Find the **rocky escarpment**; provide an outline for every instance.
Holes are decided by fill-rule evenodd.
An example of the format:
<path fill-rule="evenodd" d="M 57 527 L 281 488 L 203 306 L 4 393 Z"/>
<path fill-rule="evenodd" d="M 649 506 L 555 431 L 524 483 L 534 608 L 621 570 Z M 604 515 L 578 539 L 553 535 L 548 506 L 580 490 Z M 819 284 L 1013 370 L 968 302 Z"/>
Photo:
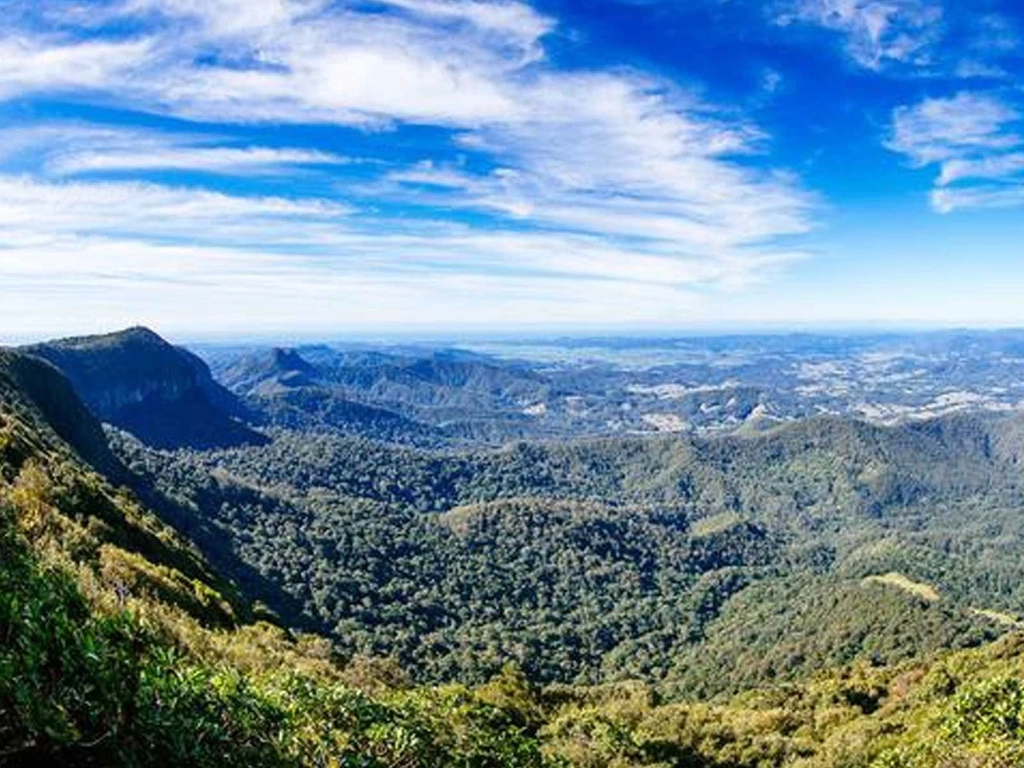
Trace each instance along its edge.
<path fill-rule="evenodd" d="M 22 352 L 45 359 L 65 374 L 82 400 L 97 417 L 130 432 L 147 444 L 162 448 L 192 447 L 197 448 L 221 447 L 263 441 L 262 437 L 239 421 L 244 411 L 232 394 L 214 382 L 208 368 L 199 358 L 170 344 L 155 333 L 145 328 L 133 328 L 112 334 L 64 339 L 22 348 Z"/>

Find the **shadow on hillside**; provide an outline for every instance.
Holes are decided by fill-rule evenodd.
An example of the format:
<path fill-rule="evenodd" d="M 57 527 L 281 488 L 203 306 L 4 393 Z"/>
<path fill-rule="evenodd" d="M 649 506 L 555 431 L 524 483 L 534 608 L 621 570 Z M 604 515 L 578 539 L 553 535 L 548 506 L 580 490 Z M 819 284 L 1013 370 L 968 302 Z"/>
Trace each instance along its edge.
<path fill-rule="evenodd" d="M 231 534 L 210 521 L 213 515 L 205 512 L 216 499 L 208 499 L 195 510 L 163 493 L 150 478 L 125 470 L 130 488 L 139 498 L 142 503 L 185 538 L 193 543 L 221 577 L 229 582 L 233 591 L 232 600 L 240 610 L 242 621 L 251 621 L 257 618 L 268 620 L 268 616 L 254 614 L 253 607 L 255 603 L 263 603 L 284 627 L 306 631 L 316 631 L 322 628 L 302 610 L 302 603 L 242 560 L 234 551 Z"/>

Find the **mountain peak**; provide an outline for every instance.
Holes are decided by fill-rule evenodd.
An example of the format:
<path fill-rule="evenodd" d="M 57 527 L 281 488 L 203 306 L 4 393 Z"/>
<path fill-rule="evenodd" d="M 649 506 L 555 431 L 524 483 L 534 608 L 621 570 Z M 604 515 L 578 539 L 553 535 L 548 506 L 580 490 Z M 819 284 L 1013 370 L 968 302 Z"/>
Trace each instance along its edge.
<path fill-rule="evenodd" d="M 134 326 L 108 333 L 63 338 L 45 342 L 35 347 L 46 346 L 64 349 L 95 349 L 115 347 L 134 344 L 141 344 L 172 347 L 170 343 L 150 328 L 143 326 Z"/>
<path fill-rule="evenodd" d="M 263 438 L 231 418 L 233 396 L 214 382 L 207 366 L 202 360 L 174 346 L 148 328 L 137 326 L 108 334 L 67 338 L 26 347 L 21 350 L 46 360 L 66 374 L 80 397 L 98 418 L 130 431 L 145 442 L 158 447 L 214 447 L 258 441 Z"/>
<path fill-rule="evenodd" d="M 274 347 L 270 353 L 270 358 L 271 366 L 276 370 L 282 372 L 298 372 L 306 374 L 311 374 L 315 373 L 315 369 L 309 362 L 304 359 L 298 351 L 292 348 L 288 348 Z"/>

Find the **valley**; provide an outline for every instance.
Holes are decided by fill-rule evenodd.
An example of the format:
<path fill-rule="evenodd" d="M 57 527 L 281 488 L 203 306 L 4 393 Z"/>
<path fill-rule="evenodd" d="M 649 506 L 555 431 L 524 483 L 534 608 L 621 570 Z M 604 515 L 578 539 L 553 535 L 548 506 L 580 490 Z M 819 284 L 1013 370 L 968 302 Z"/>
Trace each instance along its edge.
<path fill-rule="evenodd" d="M 359 432 L 359 422 L 377 422 L 387 440 L 405 436 L 425 444 L 501 443 L 510 439 L 561 438 L 676 432 L 704 435 L 743 429 L 756 430 L 817 415 L 834 415 L 886 425 L 966 411 L 1004 412 L 1016 410 L 1024 399 L 1024 332 L 946 332 L 834 336 L 802 334 L 689 338 L 562 339 L 513 342 L 445 342 L 369 347 L 348 342 L 269 349 L 206 346 L 198 348 L 222 383 L 241 397 L 254 401 L 270 423 L 307 426 L 317 421 Z M 354 414 L 360 405 L 389 412 Z M 417 423 L 421 429 L 394 421 L 393 414 Z"/>
<path fill-rule="evenodd" d="M 804 375 L 849 376 L 882 341 L 806 339 L 787 355 L 768 353 L 769 338 L 741 365 L 659 359 L 649 368 L 624 363 L 635 343 L 598 362 L 587 353 L 568 361 L 458 350 L 356 350 L 327 347 L 187 351 L 142 328 L 116 334 L 39 344 L 3 353 L 7 501 L 24 531 L 29 468 L 45 486 L 72 472 L 96 472 L 119 510 L 130 497 L 160 545 L 126 534 L 117 512 L 98 513 L 81 491 L 39 491 L 56 518 L 72 520 L 98 542 L 74 545 L 63 522 L 44 537 L 46 556 L 79 573 L 101 611 L 125 599 L 137 604 L 146 624 L 204 663 L 233 664 L 252 653 L 248 675 L 284 653 L 326 683 L 425 692 L 459 684 L 471 698 L 511 685 L 537 754 L 505 763 L 493 755 L 479 765 L 534 765 L 555 755 L 571 764 L 722 766 L 869 765 L 827 758 L 839 731 L 811 733 L 797 723 L 825 706 L 821 691 L 857 679 L 835 716 L 850 728 L 874 728 L 876 709 L 897 722 L 890 739 L 862 745 L 862 759 L 878 759 L 901 738 L 917 739 L 905 707 L 943 707 L 945 699 L 905 699 L 901 674 L 933 679 L 947 657 L 977 666 L 1008 664 L 988 648 L 1013 648 L 1024 613 L 1024 476 L 1024 416 L 1016 411 L 1009 336 L 901 339 L 904 348 L 933 348 L 914 385 L 896 396 L 889 380 L 854 376 L 859 392 L 822 394 L 795 384 Z M 899 418 L 853 418 L 868 392 L 883 392 L 901 409 Z M 693 724 L 656 748 L 650 738 L 677 714 Z M 743 709 L 793 721 L 743 732 Z M 665 434 L 646 407 L 668 408 L 686 428 Z M 639 410 L 637 428 L 609 427 L 604 412 Z M 731 722 L 729 740 L 711 747 L 708 716 Z M 231 628 L 239 652 L 202 638 L 218 626 Z M 718 352 L 725 361 L 753 341 L 732 339 Z M 945 398 L 949 408 L 932 408 L 944 387 L 977 395 Z M 254 645 L 248 627 L 267 627 L 269 645 Z"/>

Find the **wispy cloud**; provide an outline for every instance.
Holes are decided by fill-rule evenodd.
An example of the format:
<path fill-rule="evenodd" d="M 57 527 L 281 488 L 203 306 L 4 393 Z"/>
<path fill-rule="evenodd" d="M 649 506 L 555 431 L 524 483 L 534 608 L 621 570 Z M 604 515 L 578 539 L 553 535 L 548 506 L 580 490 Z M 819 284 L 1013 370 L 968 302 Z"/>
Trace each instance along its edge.
<path fill-rule="evenodd" d="M 4 326 L 27 335 L 96 331 L 142 322 L 171 333 L 206 334 L 322 334 L 327 331 L 444 330 L 466 332 L 510 325 L 511 320 L 518 329 L 585 328 L 671 324 L 706 311 L 708 299 L 672 284 L 620 282 L 579 277 L 571 281 L 549 276 L 466 273 L 454 270 L 382 272 L 357 259 L 344 270 L 324 271 L 276 253 L 249 252 L 243 259 L 237 253 L 119 240 L 74 240 L 6 251 L 0 259 L 0 280 L 6 288 L 2 317 L 21 320 Z"/>
<path fill-rule="evenodd" d="M 0 129 L 0 161 L 14 157 L 35 158 L 39 170 L 50 176 L 66 176 L 115 172 L 186 171 L 238 176 L 294 173 L 296 168 L 306 166 L 341 166 L 356 162 L 351 158 L 321 151 L 305 149 L 241 145 L 224 136 L 168 132 L 98 126 L 77 122 L 52 122 Z"/>
<path fill-rule="evenodd" d="M 287 168 L 295 166 L 345 164 L 348 160 L 327 153 L 304 150 L 257 147 L 238 148 L 228 147 L 144 147 L 134 151 L 85 151 L 56 155 L 49 167 L 58 174 L 77 174 L 102 171 L 188 170 L 237 175 L 282 172 Z"/>
<path fill-rule="evenodd" d="M 334 201 L 289 199 L 277 197 L 241 197 L 203 189 L 177 188 L 139 182 L 48 183 L 25 177 L 0 176 L 0 227 L 4 228 L 7 241 L 44 239 L 51 234 L 122 236 L 158 241 L 175 238 L 195 243 L 228 243 L 240 247 L 293 240 L 302 241 L 305 228 L 348 215 L 350 209 Z"/>
<path fill-rule="evenodd" d="M 847 54 L 859 66 L 875 71 L 894 66 L 907 65 L 920 66 L 933 63 L 934 47 L 944 35 L 943 12 L 940 4 L 931 0 L 798 0 L 777 17 L 778 24 L 787 25 L 795 23 L 812 24 L 830 30 L 842 36 Z"/>
<path fill-rule="evenodd" d="M 1004 54 L 1018 52 L 1021 46 L 1021 35 L 1015 23 L 1005 16 L 994 13 L 990 13 L 972 17 L 970 47 L 976 53 L 987 54 Z"/>
<path fill-rule="evenodd" d="M 890 148 L 908 155 L 918 166 L 962 157 L 968 155 L 1004 150 L 1019 143 L 1020 137 L 1008 130 L 1021 117 L 1016 109 L 995 95 L 964 92 L 950 98 L 928 99 L 913 107 L 902 107 L 896 110 L 893 121 L 893 134 L 889 144 Z"/>
<path fill-rule="evenodd" d="M 377 328 L 414 323 L 453 327 L 469 318 L 483 325 L 505 323 L 580 324 L 668 322 L 693 309 L 695 301 L 685 288 L 713 281 L 742 281 L 755 265 L 639 254 L 595 238 L 567 234 L 477 230 L 440 223 L 393 228 L 388 232 L 366 227 L 326 202 L 234 198 L 185 189 L 177 190 L 134 184 L 43 184 L 6 178 L 0 181 L 0 224 L 6 233 L 0 253 L 0 278 L 6 297 L 0 316 L 19 316 L 23 331 L 65 332 L 70 322 L 86 330 L 99 323 L 157 322 L 166 328 L 218 332 L 322 331 L 326 328 Z"/>
<path fill-rule="evenodd" d="M 945 214 L 958 209 L 1014 206 L 1024 203 L 1024 137 L 1021 133 L 1022 114 L 1016 106 L 997 94 L 964 92 L 950 98 L 928 99 L 912 107 L 902 107 L 895 110 L 888 148 L 907 156 L 916 167 L 938 164 L 940 168 L 932 198 L 933 207 Z"/>
<path fill-rule="evenodd" d="M 198 282 L 205 262 L 212 265 L 206 278 L 241 288 L 252 283 L 244 254 L 263 254 L 267 277 L 260 290 L 295 293 L 352 275 L 386 293 L 389 285 L 422 283 L 420 306 L 443 312 L 434 284 L 456 285 L 455 275 L 507 298 L 494 304 L 508 308 L 515 297 L 499 287 L 506 279 L 568 302 L 558 316 L 586 320 L 613 301 L 618 315 L 644 317 L 684 311 L 675 292 L 746 284 L 806 255 L 789 240 L 812 229 L 816 201 L 793 175 L 767 167 L 763 153 L 770 139 L 753 123 L 686 93 L 660 77 L 624 68 L 562 70 L 548 61 L 544 45 L 557 22 L 516 0 L 386 0 L 377 7 L 312 0 L 110 0 L 92 15 L 66 12 L 49 29 L 25 28 L 3 40 L 28 68 L 0 65 L 0 97 L 61 93 L 193 123 L 161 131 L 55 123 L 0 134 L 0 158 L 20 157 L 20 173 L 0 176 L 0 223 L 10 234 L 5 266 L 24 259 L 63 275 L 69 262 L 38 257 L 44 242 L 65 256 L 77 249 L 80 274 L 113 274 L 117 254 L 138 254 L 129 271 L 164 283 L 177 259 Z M 447 132 L 446 160 L 427 155 L 400 164 L 394 159 L 349 178 L 343 156 L 307 148 L 262 146 L 231 135 L 251 125 L 324 124 L 398 134 L 408 126 L 427 126 Z M 302 167 L 331 175 L 331 199 L 245 194 L 208 186 L 194 172 L 242 177 L 275 175 Z M 639 293 L 673 300 L 678 309 L 628 308 Z M 167 169 L 192 173 L 188 186 L 162 186 L 153 174 Z M 384 215 L 379 207 L 398 204 L 417 208 L 413 217 Z M 475 159 L 462 166 L 449 159 L 459 151 Z M 581 284 L 596 298 L 591 305 L 578 297 Z M 206 133 L 205 121 L 217 122 L 216 133 Z"/>
<path fill-rule="evenodd" d="M 532 120 L 497 125 L 461 135 L 464 145 L 489 151 L 502 165 L 488 174 L 452 176 L 449 168 L 398 174 L 401 183 L 447 188 L 446 204 L 484 208 L 554 227 L 597 234 L 641 238 L 660 248 L 674 248 L 681 256 L 720 255 L 733 248 L 764 246 L 780 236 L 807 232 L 814 203 L 788 176 L 745 168 L 730 158 L 757 151 L 761 135 L 749 124 L 722 121 L 693 103 L 683 106 L 654 82 L 622 76 L 579 75 L 542 82 L 534 96 Z M 581 102 L 578 93 L 591 94 Z"/>
<path fill-rule="evenodd" d="M 1020 50 L 1020 34 L 1014 20 L 995 12 L 984 13 L 973 7 L 944 0 L 783 0 L 773 17 L 777 25 L 811 27 L 827 30 L 837 36 L 847 58 L 858 67 L 879 74 L 968 80 L 1009 78 L 1012 67 L 1010 63 Z"/>
<path fill-rule="evenodd" d="M 154 51 L 148 39 L 125 41 L 76 41 L 35 35 L 29 36 L 9 35 L 0 39 L 0 98 L 8 98 L 34 92 L 55 93 L 89 91 L 99 92 L 106 91 L 112 83 L 126 77 Z"/>

